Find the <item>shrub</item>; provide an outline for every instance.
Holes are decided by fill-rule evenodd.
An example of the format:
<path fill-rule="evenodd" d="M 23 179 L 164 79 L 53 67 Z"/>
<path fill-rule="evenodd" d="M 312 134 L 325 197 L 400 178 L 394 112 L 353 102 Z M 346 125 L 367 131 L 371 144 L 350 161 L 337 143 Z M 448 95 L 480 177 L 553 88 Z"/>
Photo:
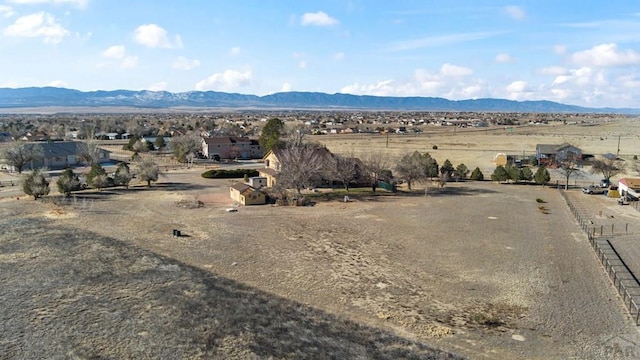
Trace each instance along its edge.
<path fill-rule="evenodd" d="M 248 177 L 254 177 L 259 175 L 258 171 L 253 169 L 234 169 L 232 170 L 210 170 L 203 173 L 200 175 L 204 178 L 219 178 L 223 179 L 232 178 L 245 178 L 245 174 Z"/>

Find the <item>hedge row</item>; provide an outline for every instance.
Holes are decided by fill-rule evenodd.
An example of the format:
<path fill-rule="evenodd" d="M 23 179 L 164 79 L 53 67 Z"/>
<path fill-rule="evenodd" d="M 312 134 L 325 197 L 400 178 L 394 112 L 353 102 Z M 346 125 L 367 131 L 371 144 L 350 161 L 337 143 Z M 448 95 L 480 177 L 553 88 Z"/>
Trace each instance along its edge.
<path fill-rule="evenodd" d="M 245 176 L 252 177 L 258 176 L 258 171 L 253 169 L 235 169 L 233 170 L 210 170 L 205 172 L 200 175 L 204 178 L 244 178 Z"/>

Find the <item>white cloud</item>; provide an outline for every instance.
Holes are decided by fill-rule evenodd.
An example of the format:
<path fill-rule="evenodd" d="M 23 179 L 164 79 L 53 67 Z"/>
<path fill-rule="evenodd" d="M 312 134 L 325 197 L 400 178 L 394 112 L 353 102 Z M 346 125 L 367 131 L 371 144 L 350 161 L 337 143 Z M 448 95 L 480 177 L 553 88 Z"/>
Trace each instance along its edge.
<path fill-rule="evenodd" d="M 463 67 L 458 66 L 446 63 L 441 66 L 440 73 L 444 76 L 449 76 L 454 77 L 465 76 L 473 74 L 473 70 L 469 68 Z"/>
<path fill-rule="evenodd" d="M 336 60 L 342 60 L 346 57 L 345 56 L 344 52 L 338 52 L 333 55 L 333 59 Z"/>
<path fill-rule="evenodd" d="M 514 61 L 514 59 L 509 54 L 505 53 L 501 53 L 497 55 L 496 54 L 495 60 L 496 62 L 501 63 L 510 63 Z"/>
<path fill-rule="evenodd" d="M 173 66 L 174 69 L 185 70 L 191 70 L 200 66 L 200 62 L 198 59 L 190 60 L 188 58 L 181 56 L 180 56 L 174 61 Z"/>
<path fill-rule="evenodd" d="M 14 15 L 15 13 L 12 8 L 12 7 L 5 5 L 0 5 L 0 16 L 7 18 L 8 18 Z"/>
<path fill-rule="evenodd" d="M 302 26 L 330 26 L 335 25 L 339 23 L 337 19 L 331 17 L 324 12 L 320 11 L 314 13 L 306 13 L 302 15 L 301 22 Z"/>
<path fill-rule="evenodd" d="M 562 45 L 558 44 L 559 45 L 554 45 L 553 49 L 554 53 L 555 53 L 559 55 L 564 55 L 567 51 L 567 47 L 566 45 Z"/>
<path fill-rule="evenodd" d="M 172 41 L 169 37 L 167 31 L 163 28 L 155 24 L 144 24 L 135 29 L 134 34 L 135 41 L 145 46 L 152 48 L 182 48 L 182 41 L 180 36 L 176 35 Z"/>
<path fill-rule="evenodd" d="M 117 59 L 122 59 L 125 57 L 125 53 L 126 51 L 125 46 L 121 45 L 113 45 L 115 46 L 111 46 L 105 50 L 102 54 L 103 57 Z"/>
<path fill-rule="evenodd" d="M 290 92 L 292 88 L 290 83 L 283 83 L 281 88 L 280 91 L 281 92 Z"/>
<path fill-rule="evenodd" d="M 540 73 L 544 75 L 556 76 L 560 75 L 564 75 L 568 73 L 568 71 L 566 68 L 559 66 L 549 66 L 551 67 L 547 67 L 540 69 Z"/>
<path fill-rule="evenodd" d="M 164 81 L 162 81 L 150 85 L 147 89 L 147 90 L 152 91 L 163 91 L 167 89 L 168 85 L 168 83 Z"/>
<path fill-rule="evenodd" d="M 123 68 L 133 68 L 137 66 L 139 60 L 137 56 L 128 56 L 124 58 L 120 64 L 120 67 Z"/>
<path fill-rule="evenodd" d="M 435 36 L 423 37 L 423 38 L 401 41 L 394 44 L 388 49 L 391 51 L 400 51 L 413 50 L 422 48 L 442 46 L 465 42 L 485 39 L 501 34 L 497 32 L 476 32 L 472 33 L 466 33 L 448 34 Z"/>
<path fill-rule="evenodd" d="M 198 82 L 195 86 L 197 90 L 203 91 L 207 90 L 228 91 L 250 85 L 252 78 L 252 74 L 250 70 L 244 72 L 233 70 L 227 70 L 222 73 L 215 73 L 205 79 Z"/>
<path fill-rule="evenodd" d="M 508 94 L 508 99 L 515 100 L 524 100 L 533 98 L 534 92 L 526 81 L 519 80 L 513 82 L 506 87 L 506 90 Z"/>
<path fill-rule="evenodd" d="M 232 47 L 230 50 L 231 55 L 235 56 L 239 56 L 241 52 L 241 48 L 239 47 Z"/>
<path fill-rule="evenodd" d="M 16 37 L 43 37 L 45 43 L 50 43 L 55 44 L 59 43 L 62 39 L 70 34 L 63 26 L 56 22 L 55 16 L 45 12 L 40 12 L 18 18 L 13 24 L 4 29 L 3 33 L 5 36 Z"/>
<path fill-rule="evenodd" d="M 69 86 L 67 82 L 60 80 L 55 80 L 46 85 L 48 86 L 62 88 L 66 88 Z"/>
<path fill-rule="evenodd" d="M 9 0 L 6 2 L 22 5 L 30 5 L 49 4 L 64 5 L 68 4 L 70 5 L 74 5 L 78 7 L 83 8 L 88 4 L 88 0 Z"/>
<path fill-rule="evenodd" d="M 571 58 L 573 62 L 581 65 L 603 67 L 612 67 L 634 65 L 640 65 L 640 55 L 632 50 L 619 51 L 615 43 L 613 43 L 596 45 L 590 49 L 574 53 Z"/>
<path fill-rule="evenodd" d="M 526 17 L 526 13 L 525 12 L 521 7 L 517 6 L 507 6 L 503 9 L 507 14 L 509 16 L 513 19 L 517 20 L 521 20 L 525 18 Z"/>
<path fill-rule="evenodd" d="M 118 66 L 125 69 L 130 68 L 136 67 L 139 60 L 137 56 L 127 56 L 125 46 L 121 45 L 116 45 L 108 47 L 102 54 L 102 57 L 110 59 L 119 60 Z M 110 63 L 102 63 L 97 66 L 101 67 L 105 67 L 110 65 Z"/>

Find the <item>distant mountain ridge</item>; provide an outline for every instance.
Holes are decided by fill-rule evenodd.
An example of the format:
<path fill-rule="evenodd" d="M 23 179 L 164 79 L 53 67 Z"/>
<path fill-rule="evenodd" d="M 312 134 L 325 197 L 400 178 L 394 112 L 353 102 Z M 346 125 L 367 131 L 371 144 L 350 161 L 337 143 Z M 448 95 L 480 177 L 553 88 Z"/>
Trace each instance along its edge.
<path fill-rule="evenodd" d="M 261 96 L 211 91 L 194 91 L 175 93 L 164 91 L 140 91 L 124 90 L 83 92 L 78 90 L 52 87 L 29 87 L 25 88 L 0 88 L 0 108 L 61 107 L 119 107 L 156 108 L 160 109 L 182 107 L 256 109 L 342 110 L 385 110 L 408 111 L 467 111 L 490 112 L 531 112 L 554 113 L 603 113 L 640 114 L 640 109 L 590 108 L 547 101 L 517 101 L 490 98 L 467 100 L 449 100 L 437 97 L 395 97 L 356 95 L 338 93 L 330 94 L 315 92 L 284 92 Z"/>

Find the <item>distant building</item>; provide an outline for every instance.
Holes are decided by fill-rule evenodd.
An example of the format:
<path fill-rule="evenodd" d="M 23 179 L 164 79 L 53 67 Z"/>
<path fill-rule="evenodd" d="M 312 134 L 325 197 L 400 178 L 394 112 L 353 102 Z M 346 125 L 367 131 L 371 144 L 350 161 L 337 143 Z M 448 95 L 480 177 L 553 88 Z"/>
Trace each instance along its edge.
<path fill-rule="evenodd" d="M 26 143 L 25 146 L 29 147 L 38 155 L 38 159 L 30 162 L 26 169 L 42 168 L 55 169 L 62 169 L 67 167 L 76 166 L 82 163 L 81 158 L 83 153 L 87 151 L 85 143 L 73 141 L 61 141 L 57 142 L 42 142 Z M 110 161 L 110 152 L 104 149 L 98 148 L 96 162 L 101 163 Z"/>
<path fill-rule="evenodd" d="M 538 144 L 536 147 L 536 159 L 539 165 L 550 166 L 556 166 L 560 162 L 570 159 L 574 160 L 579 166 L 582 161 L 582 150 L 568 143 L 564 143 L 560 145 L 544 144 Z"/>
<path fill-rule="evenodd" d="M 5 132 L 0 132 L 0 142 L 8 142 L 13 140 L 13 136 L 11 133 Z"/>
<path fill-rule="evenodd" d="M 217 158 L 222 159 L 260 159 L 263 155 L 263 150 L 258 141 L 244 137 L 219 136 L 217 137 L 202 138 L 202 152 L 203 156 L 209 159 L 213 159 Z"/>

